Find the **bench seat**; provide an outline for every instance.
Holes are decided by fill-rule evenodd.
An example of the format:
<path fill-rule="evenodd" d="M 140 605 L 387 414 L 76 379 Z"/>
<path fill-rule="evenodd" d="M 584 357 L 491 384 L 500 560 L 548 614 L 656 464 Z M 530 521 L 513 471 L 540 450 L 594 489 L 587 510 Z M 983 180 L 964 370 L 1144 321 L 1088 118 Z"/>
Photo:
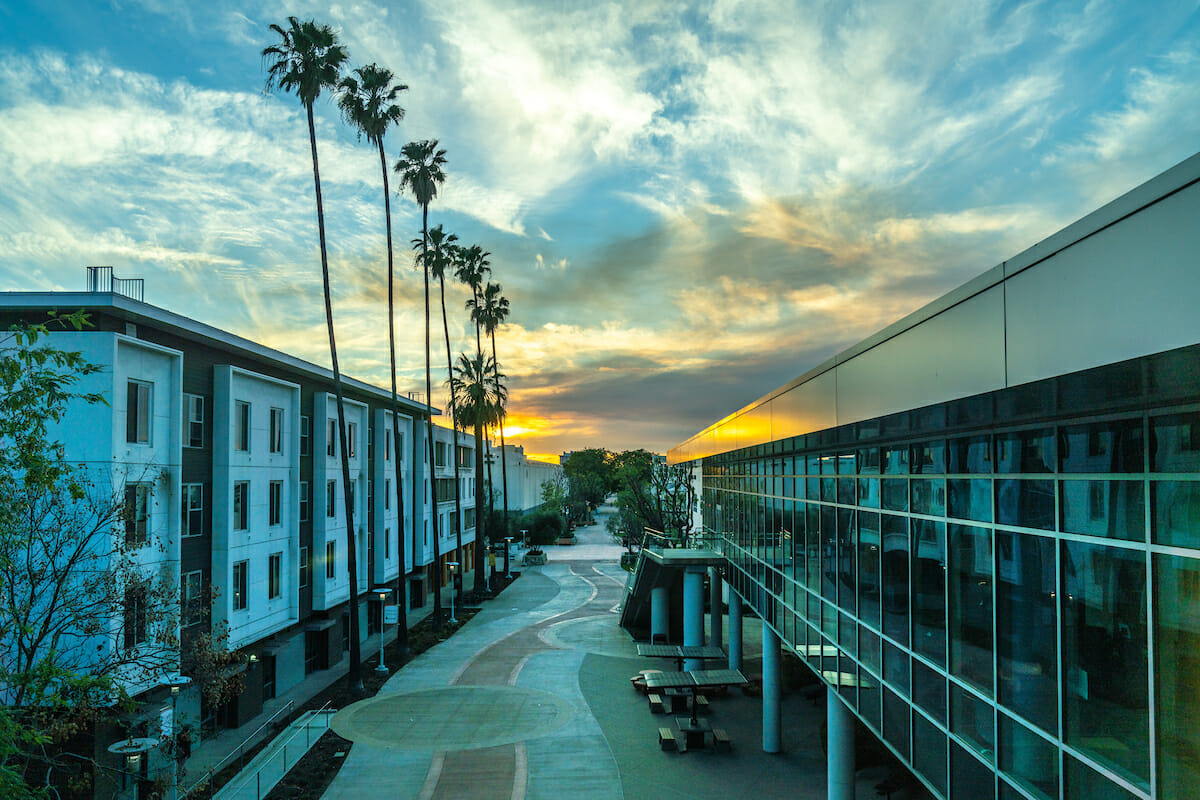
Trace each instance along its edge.
<path fill-rule="evenodd" d="M 673 731 L 668 727 L 659 727 L 658 731 L 658 735 L 661 749 L 665 751 L 677 749 L 677 742 Z"/>

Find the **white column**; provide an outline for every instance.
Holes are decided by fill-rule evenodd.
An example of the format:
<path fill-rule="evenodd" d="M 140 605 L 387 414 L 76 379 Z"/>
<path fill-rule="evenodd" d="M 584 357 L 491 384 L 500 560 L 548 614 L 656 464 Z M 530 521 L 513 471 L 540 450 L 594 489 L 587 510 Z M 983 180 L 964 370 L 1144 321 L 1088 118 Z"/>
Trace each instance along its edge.
<path fill-rule="evenodd" d="M 781 723 L 781 678 L 780 674 L 781 648 L 780 639 L 764 620 L 762 624 L 763 655 L 762 660 L 763 748 L 765 753 L 779 753 L 781 749 L 780 727 Z"/>
<path fill-rule="evenodd" d="M 683 645 L 703 645 L 703 593 L 704 569 L 689 568 L 684 572 L 683 589 Z M 688 671 L 701 669 L 702 661 L 698 659 L 685 659 L 684 669 Z"/>
<path fill-rule="evenodd" d="M 665 586 L 652 588 L 651 595 L 651 642 L 657 642 L 666 642 L 669 638 L 669 587 Z"/>
<path fill-rule="evenodd" d="M 828 796 L 829 800 L 855 800 L 855 782 L 854 717 L 842 701 L 834 687 L 827 687 L 827 733 L 828 743 L 827 774 Z"/>
<path fill-rule="evenodd" d="M 710 622 L 711 644 L 721 648 L 723 639 L 723 618 L 722 581 L 719 570 L 715 568 L 709 568 L 710 591 L 709 595 L 710 609 Z"/>
<path fill-rule="evenodd" d="M 729 594 L 729 636 L 728 665 L 730 669 L 741 669 L 742 665 L 742 599 L 737 593 L 731 590 Z"/>

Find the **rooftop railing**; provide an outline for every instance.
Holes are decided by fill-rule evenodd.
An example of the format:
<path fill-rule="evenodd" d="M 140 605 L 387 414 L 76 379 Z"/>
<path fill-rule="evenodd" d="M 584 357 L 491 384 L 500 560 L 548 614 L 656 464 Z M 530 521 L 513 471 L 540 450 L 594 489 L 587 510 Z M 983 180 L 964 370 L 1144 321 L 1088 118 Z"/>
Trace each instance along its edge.
<path fill-rule="evenodd" d="M 144 278 L 124 279 L 114 276 L 112 266 L 88 266 L 88 292 L 109 292 L 121 295 L 140 302 L 144 301 Z"/>

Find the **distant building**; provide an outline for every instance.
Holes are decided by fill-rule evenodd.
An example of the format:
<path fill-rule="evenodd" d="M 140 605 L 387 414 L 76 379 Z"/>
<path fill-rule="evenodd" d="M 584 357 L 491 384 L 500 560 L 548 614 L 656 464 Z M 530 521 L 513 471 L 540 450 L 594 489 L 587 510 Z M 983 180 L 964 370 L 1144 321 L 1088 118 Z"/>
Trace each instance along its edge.
<path fill-rule="evenodd" d="M 913 771 L 934 796 L 978 800 L 997 798 L 1195 798 L 1200 792 L 1200 492 L 1200 154 L 1181 164 L 705 429 L 670 451 L 671 462 L 691 464 L 702 483 L 702 525 L 719 539 L 732 608 L 745 604 L 762 618 L 767 652 L 783 646 L 799 655 L 828 687 L 831 796 L 846 797 L 843 768 L 853 752 L 852 726 L 837 721 L 850 713 Z M 764 707 L 764 741 L 778 746 L 777 705 Z"/>
<path fill-rule="evenodd" d="M 531 510 L 542 504 L 542 485 L 556 479 L 563 475 L 561 466 L 530 459 L 525 455 L 523 446 L 515 445 L 506 445 L 500 449 L 507 472 L 507 497 L 510 512 L 515 513 Z M 500 472 L 495 477 L 498 486 L 500 482 Z"/>

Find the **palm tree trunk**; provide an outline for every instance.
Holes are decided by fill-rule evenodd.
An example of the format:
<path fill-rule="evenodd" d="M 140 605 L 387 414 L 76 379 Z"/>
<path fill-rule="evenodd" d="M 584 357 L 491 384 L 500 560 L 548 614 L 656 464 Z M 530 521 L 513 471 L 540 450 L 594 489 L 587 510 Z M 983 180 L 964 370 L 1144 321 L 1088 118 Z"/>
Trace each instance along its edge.
<path fill-rule="evenodd" d="M 427 223 L 428 205 L 423 204 L 422 241 L 422 259 L 424 278 L 425 324 L 426 410 L 428 462 L 431 508 L 435 576 L 434 587 L 434 607 L 433 614 L 435 626 L 440 626 L 442 614 L 441 590 L 442 586 L 442 568 L 440 550 L 439 518 L 436 481 L 436 466 L 432 414 L 430 334 L 430 304 L 429 269 L 427 257 L 428 233 Z"/>
<path fill-rule="evenodd" d="M 485 570 L 487 570 L 485 540 L 483 535 L 484 529 L 479 523 L 482 517 L 479 499 L 479 490 L 483 485 L 483 428 L 481 423 L 477 420 L 474 426 L 475 449 L 474 468 L 476 488 L 476 506 L 477 530 L 475 542 L 476 566 L 474 588 L 477 593 L 482 593 L 485 589 Z"/>
<path fill-rule="evenodd" d="M 335 340 L 321 187 L 320 182 L 313 110 L 310 103 L 306 107 L 312 157 L 317 211 L 325 310 L 338 415 L 339 441 L 347 531 L 347 566 L 349 575 L 350 605 L 350 661 L 348 671 L 349 682 L 355 691 L 363 691 L 359 634 L 356 541 L 353 513 L 353 504 L 350 494 L 350 474 L 343 394 Z"/>
<path fill-rule="evenodd" d="M 454 475 L 455 507 L 456 527 L 455 525 L 456 550 L 460 561 L 465 561 L 462 549 L 462 533 L 463 527 L 460 478 L 459 480 L 457 460 L 459 447 L 458 442 L 457 414 L 454 394 L 452 357 L 451 353 L 445 299 L 445 281 L 443 273 L 439 279 L 440 283 L 440 294 L 446 352 L 448 376 L 451 380 L 451 391 L 450 406 L 452 418 L 452 432 L 453 452 L 451 460 Z M 462 607 L 463 599 L 462 584 L 460 580 L 458 590 L 458 604 Z M 460 566 L 460 574 L 464 567 Z"/>
<path fill-rule="evenodd" d="M 387 281 L 388 285 L 388 318 L 391 385 L 393 460 L 394 465 L 398 522 L 397 527 L 399 574 L 396 591 L 398 608 L 397 649 L 402 657 L 407 656 L 409 652 L 405 587 L 406 567 L 401 449 L 400 445 L 396 369 L 393 291 L 394 287 L 393 270 L 393 247 L 390 211 L 390 196 L 387 163 L 381 138 L 378 143 L 383 179 L 388 265 Z"/>
<path fill-rule="evenodd" d="M 512 536 L 513 532 L 509 529 L 509 506 L 507 494 L 507 483 L 505 449 L 505 440 L 503 426 L 503 415 L 499 421 L 499 429 L 501 445 L 502 488 L 503 494 L 504 526 L 505 536 Z M 499 387 L 500 375 L 498 369 L 498 362 L 496 358 L 495 330 L 493 329 L 491 335 L 491 341 L 493 353 L 493 363 L 497 385 Z"/>

